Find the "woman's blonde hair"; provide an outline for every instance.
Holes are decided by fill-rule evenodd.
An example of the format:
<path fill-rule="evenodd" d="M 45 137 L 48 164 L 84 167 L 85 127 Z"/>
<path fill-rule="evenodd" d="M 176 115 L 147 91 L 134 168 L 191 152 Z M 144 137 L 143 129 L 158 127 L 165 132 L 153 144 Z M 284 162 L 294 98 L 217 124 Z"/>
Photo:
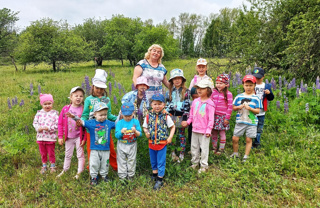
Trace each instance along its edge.
<path fill-rule="evenodd" d="M 151 45 L 148 49 L 148 51 L 149 52 L 145 53 L 145 57 L 144 58 L 148 60 L 150 57 L 152 49 L 158 48 L 156 49 L 161 49 L 161 54 L 159 59 L 158 60 L 158 64 L 160 64 L 162 59 L 164 55 L 164 51 L 162 47 L 161 46 L 157 44 L 155 44 Z"/>

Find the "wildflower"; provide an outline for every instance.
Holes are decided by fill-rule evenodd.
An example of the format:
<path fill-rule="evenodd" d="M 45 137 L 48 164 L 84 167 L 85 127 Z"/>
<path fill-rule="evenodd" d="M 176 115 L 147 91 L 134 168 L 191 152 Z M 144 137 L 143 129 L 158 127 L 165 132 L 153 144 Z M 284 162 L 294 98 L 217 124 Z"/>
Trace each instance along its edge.
<path fill-rule="evenodd" d="M 237 87 L 236 78 L 235 76 L 232 81 L 232 85 L 234 89 L 235 88 Z"/>
<path fill-rule="evenodd" d="M 300 87 L 302 89 L 304 87 L 303 80 L 301 80 Z"/>
<path fill-rule="evenodd" d="M 316 83 L 316 89 L 320 89 L 319 76 L 317 76 Z"/>
<path fill-rule="evenodd" d="M 39 83 L 38 88 L 38 93 L 40 96 L 41 92 L 41 87 Z"/>
<path fill-rule="evenodd" d="M 285 87 L 286 85 L 287 87 L 288 83 L 285 77 L 283 77 L 283 83 Z"/>
<path fill-rule="evenodd" d="M 267 79 L 265 79 L 265 83 L 268 84 L 269 84 L 269 80 Z"/>
<path fill-rule="evenodd" d="M 15 98 L 15 105 L 18 104 L 18 100 L 16 95 Z"/>
<path fill-rule="evenodd" d="M 134 84 L 132 82 L 132 86 L 131 87 L 133 92 L 135 89 L 136 89 Z"/>
<path fill-rule="evenodd" d="M 242 84 L 241 78 L 241 74 L 240 73 L 236 73 L 237 84 L 240 85 Z"/>
<path fill-rule="evenodd" d="M 112 83 L 110 81 L 108 85 L 109 85 L 109 95 L 111 95 L 112 89 Z M 111 69 L 110 68 L 110 70 L 111 70 Z"/>
<path fill-rule="evenodd" d="M 271 83 L 273 90 L 276 90 L 276 83 L 273 77 L 272 76 Z"/>
<path fill-rule="evenodd" d="M 284 103 L 284 111 L 286 114 L 289 110 L 288 100 L 287 97 Z"/>
<path fill-rule="evenodd" d="M 121 89 L 122 87 L 122 86 L 119 82 L 118 84 L 118 88 Z"/>
<path fill-rule="evenodd" d="M 21 108 L 24 104 L 24 100 L 22 99 L 19 105 Z"/>
<path fill-rule="evenodd" d="M 12 98 L 12 106 L 16 105 L 15 104 L 15 100 L 16 99 Z"/>
<path fill-rule="evenodd" d="M 282 79 L 280 75 L 279 77 L 279 85 L 280 91 L 282 88 Z"/>
<path fill-rule="evenodd" d="M 117 98 L 114 94 L 114 102 L 116 106 L 118 103 Z"/>
<path fill-rule="evenodd" d="M 309 112 L 309 103 L 306 103 L 305 107 L 306 113 Z"/>
<path fill-rule="evenodd" d="M 296 85 L 296 81 L 294 77 L 291 82 L 292 82 L 292 83 L 291 87 L 295 87 Z"/>
<path fill-rule="evenodd" d="M 276 104 L 277 108 L 280 109 L 280 101 L 277 101 Z"/>
<path fill-rule="evenodd" d="M 228 75 L 229 79 L 231 79 L 232 75 L 232 74 L 231 70 Z"/>
<path fill-rule="evenodd" d="M 83 89 L 85 89 L 85 85 L 84 82 L 82 82 L 81 87 Z"/>
<path fill-rule="evenodd" d="M 10 98 L 7 99 L 8 104 L 8 108 L 11 109 L 12 109 L 11 103 L 10 102 Z"/>
<path fill-rule="evenodd" d="M 280 89 L 279 94 L 279 96 L 282 96 L 282 91 Z"/>
<path fill-rule="evenodd" d="M 88 76 L 85 76 L 85 80 L 86 90 L 86 94 L 89 95 L 91 90 L 91 88 L 89 78 Z"/>
<path fill-rule="evenodd" d="M 296 95 L 298 99 L 299 97 L 299 88 L 297 86 L 296 91 Z"/>
<path fill-rule="evenodd" d="M 26 134 L 29 134 L 29 129 L 27 125 L 26 124 L 25 129 Z"/>
<path fill-rule="evenodd" d="M 32 97 L 33 93 L 33 85 L 34 84 L 30 83 L 30 94 Z"/>

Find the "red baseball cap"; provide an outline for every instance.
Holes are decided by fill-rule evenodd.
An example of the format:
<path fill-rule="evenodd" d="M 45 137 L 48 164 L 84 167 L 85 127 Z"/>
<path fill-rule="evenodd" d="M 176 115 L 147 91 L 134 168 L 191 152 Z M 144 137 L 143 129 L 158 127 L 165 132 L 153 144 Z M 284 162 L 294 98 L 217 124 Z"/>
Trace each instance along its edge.
<path fill-rule="evenodd" d="M 256 83 L 256 77 L 255 77 L 252 75 L 245 75 L 242 81 L 243 83 L 247 81 L 251 81 L 252 83 Z"/>

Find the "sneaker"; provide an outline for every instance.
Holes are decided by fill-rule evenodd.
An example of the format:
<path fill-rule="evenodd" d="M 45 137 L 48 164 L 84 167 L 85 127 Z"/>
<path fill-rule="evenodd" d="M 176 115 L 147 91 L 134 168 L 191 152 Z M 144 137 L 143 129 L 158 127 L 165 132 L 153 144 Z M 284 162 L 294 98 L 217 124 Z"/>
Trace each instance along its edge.
<path fill-rule="evenodd" d="M 58 178 L 59 178 L 65 173 L 63 169 L 62 172 L 55 177 Z"/>
<path fill-rule="evenodd" d="M 172 152 L 172 161 L 174 161 L 174 162 L 179 160 L 179 157 L 174 153 L 176 152 Z"/>
<path fill-rule="evenodd" d="M 157 179 L 157 176 L 153 176 L 153 173 L 151 176 L 151 180 L 154 181 L 158 180 Z"/>
<path fill-rule="evenodd" d="M 224 149 L 220 149 L 218 150 L 213 154 L 217 155 L 220 155 L 224 153 Z"/>
<path fill-rule="evenodd" d="M 181 154 L 180 153 L 179 158 L 177 161 L 179 163 L 180 163 L 184 160 L 184 156 L 185 155 Z"/>
<path fill-rule="evenodd" d="M 90 182 L 90 185 L 95 186 L 98 184 L 97 178 L 92 178 Z"/>
<path fill-rule="evenodd" d="M 246 157 L 244 157 L 242 161 L 243 163 L 247 162 L 248 159 L 249 161 L 249 157 L 244 158 Z"/>
<path fill-rule="evenodd" d="M 108 176 L 106 176 L 102 178 L 104 182 L 108 183 L 109 182 L 111 181 L 109 180 Z"/>
<path fill-rule="evenodd" d="M 80 177 L 80 173 L 79 173 L 75 175 L 74 178 L 78 180 Z"/>
<path fill-rule="evenodd" d="M 230 158 L 235 158 L 233 157 L 239 158 L 239 154 L 233 153 L 230 155 Z"/>
<path fill-rule="evenodd" d="M 55 173 L 56 171 L 56 167 L 50 167 L 50 173 Z"/>
<path fill-rule="evenodd" d="M 45 166 L 43 166 L 40 171 L 41 174 L 45 174 L 46 170 L 47 172 L 47 167 Z"/>
<path fill-rule="evenodd" d="M 153 190 L 159 190 L 163 185 L 163 181 L 161 181 L 157 180 L 153 188 Z"/>
<path fill-rule="evenodd" d="M 201 167 L 198 171 L 199 174 L 203 173 L 207 171 L 207 169 L 203 167 Z"/>

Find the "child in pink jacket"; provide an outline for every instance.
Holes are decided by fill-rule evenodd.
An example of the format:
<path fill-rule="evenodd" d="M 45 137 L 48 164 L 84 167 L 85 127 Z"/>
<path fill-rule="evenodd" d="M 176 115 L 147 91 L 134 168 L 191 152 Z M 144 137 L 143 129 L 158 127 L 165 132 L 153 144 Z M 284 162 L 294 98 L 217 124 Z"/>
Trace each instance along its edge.
<path fill-rule="evenodd" d="M 187 127 L 192 121 L 192 137 L 191 141 L 192 167 L 194 169 L 198 166 L 200 161 L 200 166 L 199 173 L 205 172 L 208 168 L 208 160 L 209 152 L 210 138 L 213 126 L 215 110 L 215 105 L 210 98 L 212 92 L 213 84 L 210 80 L 204 79 L 196 84 L 197 89 L 197 93 L 200 97 L 193 101 L 188 120 L 182 122 L 182 126 Z M 201 157 L 200 154 L 200 148 L 201 150 Z"/>
<path fill-rule="evenodd" d="M 85 161 L 83 146 L 84 146 L 86 142 L 86 138 L 85 129 L 82 127 L 78 127 L 73 119 L 68 117 L 69 113 L 70 114 L 77 116 L 80 118 L 82 114 L 83 110 L 84 90 L 78 86 L 73 88 L 72 88 L 70 92 L 70 96 L 71 104 L 67 105 L 63 107 L 59 117 L 58 126 L 58 141 L 60 145 L 63 145 L 63 135 L 65 139 L 65 157 L 63 169 L 61 173 L 56 177 L 61 177 L 70 167 L 72 155 L 75 147 L 76 147 L 78 162 L 78 170 L 75 178 L 78 179 L 81 173 L 84 169 Z"/>
<path fill-rule="evenodd" d="M 211 95 L 211 99 L 215 103 L 216 109 L 215 108 L 214 124 L 212 134 L 212 145 L 214 154 L 219 155 L 224 152 L 224 149 L 226 141 L 226 133 L 225 131 L 230 129 L 229 122 L 231 115 L 233 107 L 232 102 L 233 104 L 233 97 L 232 93 L 228 90 L 229 83 L 229 79 L 227 75 L 221 74 L 216 78 L 215 88 L 212 93 Z M 219 149 L 217 148 L 218 138 L 218 132 L 220 135 L 220 144 Z"/>

